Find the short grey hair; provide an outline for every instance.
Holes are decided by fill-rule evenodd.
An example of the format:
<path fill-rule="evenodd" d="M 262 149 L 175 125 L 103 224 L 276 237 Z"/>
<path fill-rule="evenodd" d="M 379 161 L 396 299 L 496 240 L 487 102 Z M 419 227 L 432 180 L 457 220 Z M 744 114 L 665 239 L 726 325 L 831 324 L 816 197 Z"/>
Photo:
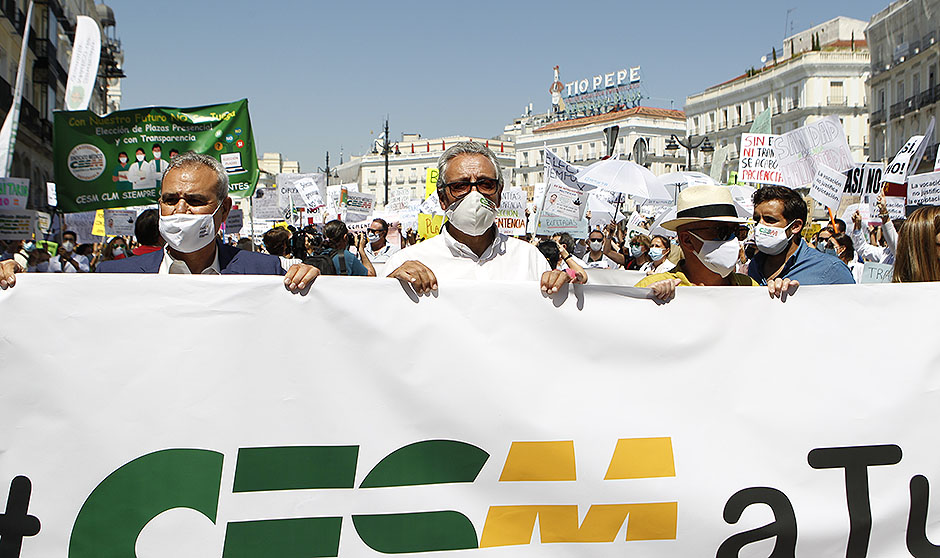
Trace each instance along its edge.
<path fill-rule="evenodd" d="M 216 174 L 216 187 L 218 199 L 223 201 L 229 194 L 229 178 L 224 168 L 218 160 L 211 156 L 191 151 L 173 158 L 165 171 L 164 176 L 174 169 L 201 165 L 207 167 Z"/>
<path fill-rule="evenodd" d="M 447 166 L 453 159 L 460 155 L 469 154 L 476 154 L 485 156 L 493 165 L 497 176 L 499 191 L 502 191 L 504 183 L 501 166 L 494 152 L 479 142 L 468 141 L 458 143 L 447 149 L 440 157 L 437 164 L 438 170 L 438 190 L 441 190 L 444 183 L 444 179 Z"/>

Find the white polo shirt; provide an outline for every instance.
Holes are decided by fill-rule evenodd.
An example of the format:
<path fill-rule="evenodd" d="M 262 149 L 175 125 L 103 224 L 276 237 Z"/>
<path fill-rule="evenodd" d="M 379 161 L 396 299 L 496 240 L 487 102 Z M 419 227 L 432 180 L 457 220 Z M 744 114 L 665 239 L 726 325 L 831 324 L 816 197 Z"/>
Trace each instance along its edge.
<path fill-rule="evenodd" d="M 384 246 L 377 251 L 378 252 L 373 251 L 370 243 L 366 243 L 365 251 L 371 263 L 385 264 L 391 256 L 401 249 L 397 248 L 386 242 Z"/>
<path fill-rule="evenodd" d="M 549 270 L 548 262 L 537 248 L 521 240 L 497 233 L 493 243 L 478 258 L 470 248 L 454 239 L 447 231 L 447 226 L 443 226 L 438 236 L 401 250 L 392 255 L 384 265 L 383 273 L 386 276 L 406 261 L 415 260 L 425 265 L 434 273 L 438 280 L 461 279 L 527 281 L 539 281 L 543 273 Z"/>

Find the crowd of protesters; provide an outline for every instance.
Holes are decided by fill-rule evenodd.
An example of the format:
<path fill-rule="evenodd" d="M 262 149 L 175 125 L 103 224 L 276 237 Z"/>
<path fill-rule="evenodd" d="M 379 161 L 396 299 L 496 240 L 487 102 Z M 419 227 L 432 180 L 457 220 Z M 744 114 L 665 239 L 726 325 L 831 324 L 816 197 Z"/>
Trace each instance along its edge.
<path fill-rule="evenodd" d="M 310 282 L 319 274 L 396 277 L 426 292 L 437 285 L 431 263 L 457 278 L 528 278 L 540 280 L 543 291 L 553 292 L 566 282 L 589 283 L 588 269 L 628 270 L 644 276 L 636 286 L 649 286 L 660 299 L 675 297 L 676 285 L 764 285 L 773 296 L 792 291 L 800 285 L 860 283 L 865 262 L 893 265 L 893 282 L 940 281 L 940 207 L 920 207 L 905 220 L 891 221 L 883 195 L 878 202 L 878 222 L 865 222 L 857 212 L 849 225 L 839 219 L 829 220 L 815 235 L 804 232 L 811 223 L 806 201 L 797 191 L 774 185 L 755 191 L 753 220 L 738 219 L 726 186 L 692 186 L 678 192 L 676 219 L 662 224 L 662 235 L 633 234 L 626 229 L 626 220 L 590 230 L 586 239 L 574 239 L 568 232 L 549 237 L 527 235 L 511 239 L 499 234 L 493 220 L 503 187 L 498 161 L 486 147 L 468 142 L 446 151 L 439 163 L 439 198 L 448 218 L 440 239 L 420 240 L 414 230 L 404 231 L 380 218 L 373 220 L 365 231 L 351 233 L 344 222 L 335 219 L 314 230 L 274 228 L 264 233 L 260 246 L 247 237 L 238 240 L 234 249 L 219 235 L 218 214 L 227 213 L 232 204 L 220 186 L 225 174 L 195 155 L 168 169 L 159 208 L 140 213 L 133 238 L 116 236 L 103 243 L 78 244 L 76 232 L 65 230 L 56 242 L 28 240 L 0 242 L 0 262 L 0 287 L 11 286 L 14 273 L 85 273 L 99 271 L 136 271 L 135 267 L 117 261 L 145 257 L 153 261 L 143 268 L 152 272 L 175 269 L 193 273 L 224 272 L 230 262 L 241 257 L 245 268 L 231 267 L 231 273 L 279 272 L 287 275 L 286 285 L 303 276 Z M 215 247 L 210 240 L 202 240 L 195 251 L 206 252 L 198 271 L 187 256 L 185 221 L 215 224 Z M 198 196 L 186 198 L 185 188 L 205 179 L 206 192 L 220 192 L 214 204 Z M 237 255 L 241 252 L 261 252 L 276 258 L 274 266 Z M 476 265 L 451 266 L 463 258 Z M 209 168 L 204 178 L 199 164 Z M 497 272 L 480 273 L 486 267 Z M 181 184 L 177 193 L 168 191 Z"/>

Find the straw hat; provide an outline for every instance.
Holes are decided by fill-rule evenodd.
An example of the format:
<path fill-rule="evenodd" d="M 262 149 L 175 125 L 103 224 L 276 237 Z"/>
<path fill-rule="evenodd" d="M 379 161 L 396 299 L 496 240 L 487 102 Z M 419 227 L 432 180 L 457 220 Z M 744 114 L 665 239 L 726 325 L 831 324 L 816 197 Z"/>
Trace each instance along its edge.
<path fill-rule="evenodd" d="M 686 224 L 702 221 L 711 221 L 744 224 L 747 220 L 738 217 L 730 190 L 726 186 L 712 185 L 698 185 L 685 188 L 677 196 L 677 218 L 665 222 L 660 225 L 667 230 L 674 231 L 679 227 Z"/>

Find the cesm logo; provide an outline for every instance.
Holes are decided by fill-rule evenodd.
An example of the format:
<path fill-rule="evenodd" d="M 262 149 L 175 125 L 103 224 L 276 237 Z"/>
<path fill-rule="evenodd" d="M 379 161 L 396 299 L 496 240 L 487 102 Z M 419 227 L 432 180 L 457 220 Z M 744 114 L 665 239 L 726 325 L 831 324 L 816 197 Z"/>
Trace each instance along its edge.
<path fill-rule="evenodd" d="M 79 144 L 70 151 L 67 162 L 70 173 L 76 178 L 83 181 L 91 181 L 101 176 L 105 169 L 106 163 L 106 158 L 103 152 L 95 146 L 90 144 Z"/>
<path fill-rule="evenodd" d="M 401 510 L 396 513 L 357 513 L 351 517 L 357 536 L 370 548 L 384 554 L 438 552 L 532 544 L 533 530 L 539 529 L 541 543 L 613 543 L 625 529 L 625 541 L 667 541 L 676 540 L 678 503 L 674 501 L 607 503 L 592 504 L 580 520 L 578 505 L 566 502 L 552 504 L 525 502 L 489 506 L 481 534 L 466 514 L 452 508 L 418 512 L 408 509 L 408 487 L 457 483 L 479 484 L 477 477 L 491 456 L 486 450 L 461 440 L 422 440 L 394 450 L 373 466 L 357 487 L 355 482 L 359 456 L 358 445 L 249 447 L 238 449 L 232 493 L 244 493 L 295 490 L 359 490 L 388 489 L 401 491 Z M 71 533 L 68 557 L 134 556 L 137 537 L 155 516 L 174 508 L 189 508 L 216 522 L 222 484 L 223 454 L 209 449 L 164 449 L 140 457 L 116 469 L 91 492 L 78 514 Z M 263 549 L 265 555 L 338 557 L 342 516 L 328 513 L 317 517 L 275 518 L 227 523 L 222 558 L 247 557 L 246 549 Z M 523 482 L 552 483 L 577 481 L 573 440 L 556 441 L 513 441 L 503 463 L 497 484 Z M 671 438 L 630 438 L 617 440 L 603 481 L 632 482 L 676 475 Z M 488 492 L 497 486 L 479 486 Z"/>

